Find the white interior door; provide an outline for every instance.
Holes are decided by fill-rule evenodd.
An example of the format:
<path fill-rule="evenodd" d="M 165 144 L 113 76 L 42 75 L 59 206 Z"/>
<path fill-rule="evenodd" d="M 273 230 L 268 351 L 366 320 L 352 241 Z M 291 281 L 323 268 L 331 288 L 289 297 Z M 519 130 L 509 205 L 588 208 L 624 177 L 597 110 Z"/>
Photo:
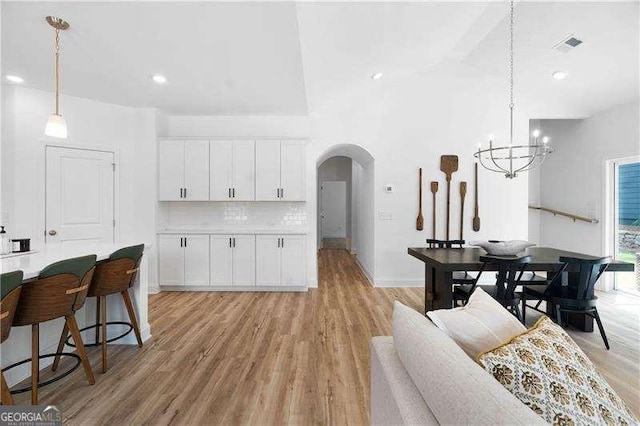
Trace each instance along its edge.
<path fill-rule="evenodd" d="M 257 238 L 253 235 L 238 235 L 234 237 L 233 258 L 233 286 L 254 286 L 256 281 L 255 277 L 256 273 L 255 255 L 256 249 L 255 242 Z"/>
<path fill-rule="evenodd" d="M 255 149 L 256 155 L 256 177 L 256 201 L 276 201 L 280 200 L 279 196 L 280 180 L 280 141 L 266 140 L 256 141 Z"/>
<path fill-rule="evenodd" d="M 205 201 L 209 200 L 209 183 L 210 179 L 209 172 L 209 140 L 205 141 L 188 141 L 184 142 L 184 177 L 185 199 L 193 201 Z"/>
<path fill-rule="evenodd" d="M 212 141 L 210 144 L 210 188 L 209 199 L 213 201 L 226 201 L 231 198 L 232 180 L 232 175 L 233 147 L 231 141 Z"/>
<path fill-rule="evenodd" d="M 235 141 L 233 144 L 232 175 L 233 189 L 233 199 L 237 201 L 251 201 L 255 200 L 255 145 L 254 141 Z"/>
<path fill-rule="evenodd" d="M 182 200 L 182 190 L 184 186 L 184 142 L 177 140 L 166 140 L 160 142 L 158 148 L 158 197 L 160 201 L 178 201 Z"/>
<path fill-rule="evenodd" d="M 114 239 L 114 190 L 115 176 L 114 167 L 115 161 L 113 152 L 55 147 L 46 147 L 46 213 L 45 234 L 47 243 L 94 242 L 112 243 Z"/>
<path fill-rule="evenodd" d="M 304 141 L 282 141 L 281 146 L 281 189 L 282 187 L 281 199 L 288 201 L 305 201 L 305 163 L 306 159 L 305 154 L 305 145 Z"/>
<path fill-rule="evenodd" d="M 321 184 L 321 224 L 322 238 L 346 238 L 347 187 L 345 181 L 323 181 Z"/>
<path fill-rule="evenodd" d="M 232 285 L 233 280 L 232 271 L 233 258 L 232 237 L 231 235 L 211 235 L 210 238 L 210 284 L 213 286 L 227 286 Z"/>

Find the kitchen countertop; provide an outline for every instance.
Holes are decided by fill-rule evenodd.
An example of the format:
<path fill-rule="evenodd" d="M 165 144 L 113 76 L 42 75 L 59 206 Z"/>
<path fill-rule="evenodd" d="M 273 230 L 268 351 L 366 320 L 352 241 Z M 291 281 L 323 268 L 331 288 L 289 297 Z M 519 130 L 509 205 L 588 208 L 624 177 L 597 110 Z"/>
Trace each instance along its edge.
<path fill-rule="evenodd" d="M 118 249 L 137 244 L 141 242 L 130 243 L 96 243 L 44 244 L 34 248 L 37 252 L 0 259 L 0 273 L 11 272 L 17 270 L 23 270 L 25 280 L 37 277 L 42 269 L 55 262 L 71 258 L 94 254 L 96 255 L 98 261 L 108 259 L 111 253 Z M 145 243 L 145 251 L 149 249 L 150 245 Z"/>
<path fill-rule="evenodd" d="M 205 228 L 165 229 L 156 231 L 159 234 L 217 234 L 242 235 L 250 234 L 263 235 L 305 235 L 308 233 L 308 229 L 304 228 L 239 228 L 224 227 L 220 228 Z"/>

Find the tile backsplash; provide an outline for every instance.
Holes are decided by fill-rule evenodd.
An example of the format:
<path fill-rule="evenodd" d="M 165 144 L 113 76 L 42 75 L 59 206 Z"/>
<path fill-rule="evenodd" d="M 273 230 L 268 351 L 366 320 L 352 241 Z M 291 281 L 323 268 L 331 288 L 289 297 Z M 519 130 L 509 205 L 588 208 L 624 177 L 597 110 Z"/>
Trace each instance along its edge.
<path fill-rule="evenodd" d="M 160 229 L 203 228 L 236 227 L 249 228 L 307 228 L 307 204 L 303 202 L 167 202 L 160 205 L 163 213 L 159 219 Z"/>

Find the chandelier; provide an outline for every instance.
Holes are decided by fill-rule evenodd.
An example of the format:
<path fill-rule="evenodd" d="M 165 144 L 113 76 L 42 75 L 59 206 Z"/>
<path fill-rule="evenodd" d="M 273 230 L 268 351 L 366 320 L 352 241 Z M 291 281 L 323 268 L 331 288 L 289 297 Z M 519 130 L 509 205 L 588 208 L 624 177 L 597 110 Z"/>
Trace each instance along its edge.
<path fill-rule="evenodd" d="M 509 179 L 515 178 L 518 173 L 530 170 L 541 165 L 549 153 L 553 153 L 554 149 L 549 144 L 549 137 L 540 138 L 540 130 L 533 131 L 533 143 L 514 145 L 514 25 L 514 1 L 510 0 L 509 53 L 510 93 L 510 133 L 509 146 L 494 146 L 493 136 L 489 135 L 489 147 L 484 149 L 480 143 L 474 156 L 484 168 L 494 172 L 503 173 Z"/>

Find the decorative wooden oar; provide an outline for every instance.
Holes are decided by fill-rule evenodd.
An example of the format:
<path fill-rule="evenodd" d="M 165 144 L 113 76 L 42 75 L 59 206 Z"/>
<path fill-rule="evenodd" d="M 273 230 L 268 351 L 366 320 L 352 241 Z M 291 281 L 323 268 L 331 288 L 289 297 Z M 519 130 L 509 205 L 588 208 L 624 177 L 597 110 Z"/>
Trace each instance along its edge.
<path fill-rule="evenodd" d="M 451 182 L 452 174 L 458 170 L 458 156 L 454 155 L 443 155 L 441 157 L 440 170 L 446 174 L 447 188 L 447 207 L 446 230 L 446 240 L 450 240 L 450 196 Z"/>
<path fill-rule="evenodd" d="M 478 200 L 478 163 L 475 163 L 475 202 L 473 222 L 472 223 L 473 227 L 473 231 L 478 232 L 480 229 L 479 207 Z"/>
<path fill-rule="evenodd" d="M 436 240 L 436 194 L 438 190 L 439 185 L 437 181 L 432 181 L 430 185 L 430 187 L 432 195 L 432 238 Z"/>
<path fill-rule="evenodd" d="M 419 211 L 418 216 L 416 222 L 416 229 L 420 231 L 424 230 L 424 221 L 422 209 L 422 189 L 423 191 L 422 184 L 422 168 L 420 168 L 419 171 Z"/>
<path fill-rule="evenodd" d="M 459 239 L 463 241 L 464 213 L 464 208 L 465 198 L 467 190 L 467 182 L 462 182 L 461 181 L 459 186 L 461 201 L 460 222 L 460 228 Z"/>

